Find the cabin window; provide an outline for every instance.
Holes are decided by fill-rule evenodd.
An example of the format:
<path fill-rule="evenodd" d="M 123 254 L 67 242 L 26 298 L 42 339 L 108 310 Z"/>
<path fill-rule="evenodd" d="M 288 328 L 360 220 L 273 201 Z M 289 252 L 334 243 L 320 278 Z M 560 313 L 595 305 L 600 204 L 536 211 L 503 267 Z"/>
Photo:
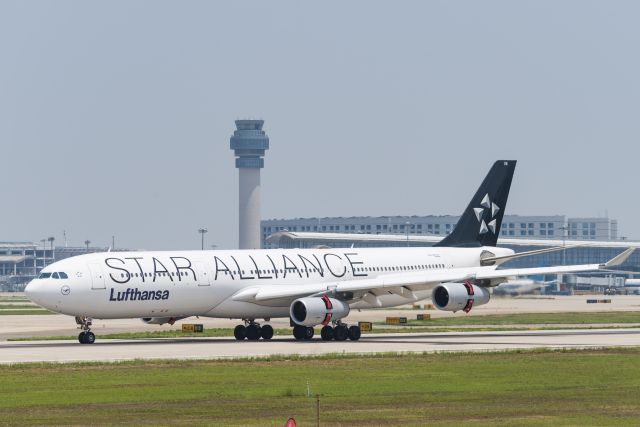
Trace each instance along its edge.
<path fill-rule="evenodd" d="M 45 279 L 50 278 L 52 274 L 48 272 L 42 272 L 39 276 L 38 278 L 41 279 Z"/>
<path fill-rule="evenodd" d="M 61 279 L 68 279 L 68 275 L 64 272 L 59 272 L 59 275 Z"/>

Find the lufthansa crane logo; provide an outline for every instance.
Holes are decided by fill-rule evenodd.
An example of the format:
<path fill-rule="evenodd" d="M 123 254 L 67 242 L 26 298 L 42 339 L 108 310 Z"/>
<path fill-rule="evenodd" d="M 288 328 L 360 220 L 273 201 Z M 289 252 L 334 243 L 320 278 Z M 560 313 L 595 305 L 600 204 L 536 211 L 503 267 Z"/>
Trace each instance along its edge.
<path fill-rule="evenodd" d="M 491 201 L 488 192 L 482 200 L 480 204 L 481 207 L 475 208 L 474 209 L 475 214 L 480 224 L 479 234 L 485 234 L 489 231 L 496 235 L 496 225 L 497 223 L 496 216 L 500 210 L 500 207 Z M 484 213 L 487 211 L 488 215 Z"/>
<path fill-rule="evenodd" d="M 61 287 L 61 291 L 62 295 L 69 295 L 70 291 L 70 287 L 67 285 L 65 285 Z"/>

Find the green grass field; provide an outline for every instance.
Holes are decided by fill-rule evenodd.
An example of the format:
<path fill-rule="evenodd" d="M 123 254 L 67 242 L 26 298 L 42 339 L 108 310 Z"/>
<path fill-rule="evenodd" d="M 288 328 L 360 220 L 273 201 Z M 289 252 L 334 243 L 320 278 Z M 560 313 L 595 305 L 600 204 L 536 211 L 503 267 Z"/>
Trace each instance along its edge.
<path fill-rule="evenodd" d="M 579 425 L 637 425 L 640 418 L 640 379 L 639 348 L 580 351 L 545 351 L 471 354 L 383 355 L 366 357 L 276 358 L 270 360 L 133 362 L 113 364 L 37 364 L 0 367 L 0 423 L 11 425 L 203 425 L 282 426 L 288 416 L 294 416 L 300 426 L 315 425 L 315 393 L 320 395 L 321 425 L 527 425 L 536 426 Z M 307 398 L 307 382 L 311 396 Z"/>

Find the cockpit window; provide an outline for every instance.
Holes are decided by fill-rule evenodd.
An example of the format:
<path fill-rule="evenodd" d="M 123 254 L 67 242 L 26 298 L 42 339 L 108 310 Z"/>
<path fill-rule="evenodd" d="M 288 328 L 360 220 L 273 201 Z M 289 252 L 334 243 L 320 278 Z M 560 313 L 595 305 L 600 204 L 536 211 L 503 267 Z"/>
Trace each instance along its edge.
<path fill-rule="evenodd" d="M 60 272 L 58 273 L 61 279 L 67 279 L 68 277 L 68 275 L 64 272 Z"/>
<path fill-rule="evenodd" d="M 42 272 L 39 276 L 38 278 L 41 279 L 46 279 L 50 277 L 51 277 L 51 273 L 47 272 Z"/>
<path fill-rule="evenodd" d="M 55 272 L 52 274 L 52 278 L 55 279 L 59 279 L 59 276 L 57 272 Z"/>

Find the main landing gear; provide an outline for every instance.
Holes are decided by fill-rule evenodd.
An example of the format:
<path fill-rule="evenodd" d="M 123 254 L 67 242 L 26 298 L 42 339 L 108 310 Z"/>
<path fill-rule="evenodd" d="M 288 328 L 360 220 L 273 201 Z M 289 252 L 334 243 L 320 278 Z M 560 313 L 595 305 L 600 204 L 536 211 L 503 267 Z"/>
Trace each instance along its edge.
<path fill-rule="evenodd" d="M 245 339 L 245 338 L 250 341 L 256 341 L 261 338 L 264 340 L 270 340 L 273 336 L 274 332 L 272 327 L 269 324 L 261 326 L 255 322 L 253 318 L 249 320 L 244 320 L 245 325 L 239 325 L 235 327 L 234 332 L 234 336 L 237 340 L 241 341 Z"/>
<path fill-rule="evenodd" d="M 95 334 L 90 331 L 90 328 L 92 324 L 92 319 L 87 317 L 81 316 L 76 316 L 75 320 L 81 330 L 82 330 L 78 336 L 78 341 L 82 344 L 93 344 L 95 341 Z"/>
<path fill-rule="evenodd" d="M 320 333 L 322 341 L 329 341 L 333 340 L 338 341 L 344 341 L 348 339 L 355 341 L 359 340 L 361 335 L 361 331 L 359 326 L 355 325 L 349 327 L 345 324 L 338 322 L 333 326 L 327 325 L 322 328 Z M 297 325 L 293 327 L 293 334 L 296 340 L 311 340 L 314 335 L 314 328 Z"/>

